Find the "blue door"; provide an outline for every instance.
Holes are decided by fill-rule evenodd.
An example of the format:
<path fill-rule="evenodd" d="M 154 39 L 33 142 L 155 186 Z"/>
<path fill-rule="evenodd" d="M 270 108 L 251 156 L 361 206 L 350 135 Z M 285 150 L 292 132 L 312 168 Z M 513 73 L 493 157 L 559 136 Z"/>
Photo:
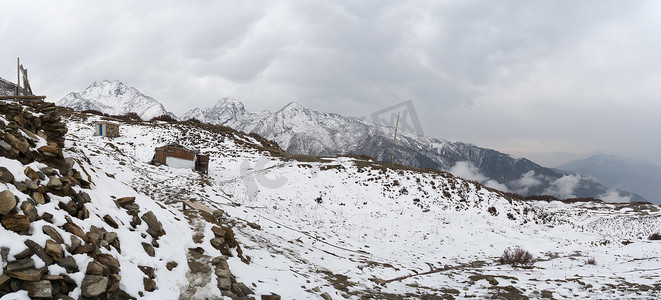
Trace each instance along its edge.
<path fill-rule="evenodd" d="M 103 136 L 103 124 L 99 124 L 99 135 L 102 136 Z"/>

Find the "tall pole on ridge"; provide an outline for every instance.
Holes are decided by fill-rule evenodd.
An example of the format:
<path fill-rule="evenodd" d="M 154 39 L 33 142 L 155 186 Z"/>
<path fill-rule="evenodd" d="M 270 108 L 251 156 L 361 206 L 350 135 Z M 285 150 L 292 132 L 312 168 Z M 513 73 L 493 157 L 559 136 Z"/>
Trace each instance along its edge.
<path fill-rule="evenodd" d="M 21 58 L 17 57 L 17 80 L 15 90 L 15 96 L 17 96 L 19 95 L 20 87 L 20 59 Z"/>
<path fill-rule="evenodd" d="M 397 135 L 398 125 L 399 120 L 400 112 L 398 112 L 396 124 L 394 138 L 393 143 L 392 158 L 391 162 L 394 163 L 395 161 L 395 153 L 396 139 Z"/>

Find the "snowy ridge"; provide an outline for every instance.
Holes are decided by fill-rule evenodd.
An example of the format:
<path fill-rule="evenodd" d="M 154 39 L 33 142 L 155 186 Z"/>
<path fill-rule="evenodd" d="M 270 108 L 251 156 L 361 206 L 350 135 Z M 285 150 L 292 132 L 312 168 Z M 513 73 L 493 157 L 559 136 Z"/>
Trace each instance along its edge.
<path fill-rule="evenodd" d="M 332 158 L 299 157 L 264 150 L 264 142 L 237 132 L 182 123 L 121 124 L 121 137 L 114 139 L 92 137 L 92 123 L 96 117 L 82 118 L 73 116 L 68 119 L 69 129 L 67 145 L 79 145 L 76 155 L 89 161 L 89 168 L 113 171 L 116 179 L 146 195 L 170 211 L 176 210 L 179 199 L 194 199 L 226 212 L 245 255 L 252 260 L 246 265 L 237 256 L 228 259 L 234 277 L 254 288 L 255 296 L 276 293 L 287 299 L 314 299 L 325 293 L 334 298 L 360 299 L 367 296 L 378 298 L 421 298 L 428 296 L 468 298 L 510 297 L 601 298 L 656 298 L 661 292 L 657 270 L 661 265 L 661 252 L 657 242 L 646 239 L 649 234 L 661 231 L 661 213 L 656 205 L 511 201 L 501 193 L 443 172 L 386 167 L 382 164 L 344 157 Z M 209 174 L 203 177 L 193 171 L 149 165 L 154 147 L 172 141 L 211 154 Z M 531 269 L 498 264 L 497 259 L 505 248 L 519 246 L 529 251 L 538 259 Z M 200 299 L 219 294 L 211 280 L 190 297 Z M 211 227 L 204 224 L 202 248 L 211 256 L 220 255 L 208 243 Z M 293 125 L 281 119 L 283 128 Z M 595 265 L 585 263 L 590 258 L 595 258 Z"/>
<path fill-rule="evenodd" d="M 7 80 L 0 78 L 0 95 L 14 95 L 15 91 L 16 84 Z M 22 87 L 21 89 L 21 93 L 23 91 Z"/>
<path fill-rule="evenodd" d="M 422 136 L 403 130 L 398 133 L 397 162 L 413 167 L 437 169 L 451 172 L 464 178 L 477 181 L 491 187 L 524 195 L 549 194 L 562 198 L 581 197 L 607 198 L 616 201 L 645 201 L 644 197 L 624 191 L 612 189 L 588 177 L 563 174 L 536 164 L 526 159 L 513 157 L 497 151 L 478 147 L 469 143 L 453 142 L 437 138 Z M 266 111 L 258 113 L 247 112 L 241 102 L 230 98 L 223 98 L 211 108 L 194 109 L 185 114 L 182 119 L 196 118 L 200 121 L 227 126 L 241 131 L 257 133 L 267 139 L 274 141 L 287 152 L 314 155 L 335 155 L 345 153 L 352 153 L 371 156 L 380 161 L 391 161 L 392 139 L 395 129 L 355 118 L 346 117 L 336 114 L 313 111 L 293 102 L 274 113 Z"/>
<path fill-rule="evenodd" d="M 141 93 L 133 87 L 126 86 L 122 82 L 115 80 L 111 81 L 105 80 L 101 82 L 95 82 L 82 92 L 71 92 L 61 99 L 54 102 L 58 105 L 72 108 L 77 111 L 90 110 L 94 110 L 113 115 L 122 115 L 131 112 L 137 113 L 143 120 L 146 120 L 163 115 L 175 116 L 166 111 L 163 105 L 154 99 Z"/>

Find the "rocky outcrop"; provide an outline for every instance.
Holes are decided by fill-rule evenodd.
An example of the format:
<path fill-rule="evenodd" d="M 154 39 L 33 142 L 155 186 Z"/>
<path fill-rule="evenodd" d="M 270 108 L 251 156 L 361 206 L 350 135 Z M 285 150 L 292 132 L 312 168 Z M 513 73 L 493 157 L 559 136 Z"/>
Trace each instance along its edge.
<path fill-rule="evenodd" d="M 121 253 L 118 234 L 92 225 L 81 226 L 90 214 L 86 206 L 93 199 L 81 189 L 90 188 L 90 183 L 83 179 L 80 173 L 73 168 L 73 160 L 63 157 L 64 137 L 67 129 L 58 113 L 59 108 L 50 103 L 39 101 L 0 101 L 0 155 L 27 165 L 37 162 L 48 166 L 38 168 L 28 166 L 16 173 L 23 172 L 19 178 L 5 166 L 0 166 L 0 183 L 12 185 L 22 194 L 20 198 L 8 189 L 0 191 L 0 223 L 4 232 L 26 236 L 23 249 L 16 255 L 10 256 L 8 248 L 1 248 L 3 270 L 0 276 L 0 297 L 19 290 L 27 291 L 30 298 L 72 299 L 67 295 L 76 288 L 80 288 L 83 297 L 105 299 L 124 299 L 132 298 L 120 290 L 121 266 L 118 259 L 107 253 L 112 248 Z M 58 208 L 65 213 L 65 222 L 62 226 L 54 224 L 53 215 L 44 209 L 54 196 L 58 197 Z M 73 254 L 86 254 L 93 260 L 86 266 L 78 266 Z M 82 282 L 74 280 L 68 274 L 78 273 L 81 269 L 86 271 Z M 57 265 L 66 270 L 66 274 L 49 274 L 52 265 Z M 119 227 L 112 217 L 106 216 L 105 221 Z M 40 228 L 33 226 L 37 221 L 47 222 Z M 63 238 L 65 231 L 72 234 L 68 241 Z"/>

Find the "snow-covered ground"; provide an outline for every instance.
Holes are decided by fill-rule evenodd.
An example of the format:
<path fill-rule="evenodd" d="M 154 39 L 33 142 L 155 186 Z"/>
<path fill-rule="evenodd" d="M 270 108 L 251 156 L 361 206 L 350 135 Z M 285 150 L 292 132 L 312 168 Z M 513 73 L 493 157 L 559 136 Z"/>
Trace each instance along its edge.
<path fill-rule="evenodd" d="M 119 138 L 92 137 L 94 116 L 85 120 L 73 117 L 68 120 L 67 147 L 65 154 L 87 162 L 90 168 L 102 170 L 163 206 L 169 215 L 162 214 L 164 224 L 188 226 L 181 213 L 179 201 L 194 199 L 226 212 L 235 226 L 236 237 L 251 263 L 245 264 L 235 257 L 229 260 L 232 273 L 259 295 L 275 293 L 286 299 L 317 299 L 325 292 L 333 298 L 415 298 L 427 295 L 482 298 L 496 296 L 508 297 L 603 298 L 657 298 L 661 293 L 661 241 L 647 241 L 649 234 L 661 231 L 661 214 L 657 206 L 614 204 L 510 201 L 497 192 L 441 172 L 392 169 L 350 158 L 317 158 L 297 160 L 270 156 L 255 139 L 238 133 L 202 130 L 191 125 L 159 123 L 121 124 Z M 203 176 L 191 170 L 149 165 L 155 146 L 175 142 L 211 155 L 209 175 Z M 182 239 L 162 248 L 163 266 L 167 260 L 182 260 L 181 254 L 194 245 L 191 228 L 167 229 L 181 232 L 171 235 Z M 531 269 L 498 264 L 497 260 L 506 248 L 520 247 L 532 253 L 537 260 Z M 174 290 L 183 285 L 185 274 L 177 273 L 173 277 L 159 276 L 160 298 L 168 299 L 180 297 Z M 198 289 L 197 298 L 203 298 L 216 293 L 213 280 L 205 289 Z M 99 193 L 111 194 L 101 188 L 104 178 L 93 178 Z M 205 242 L 205 253 L 215 257 L 221 254 Z M 210 224 L 200 229 L 210 235 Z M 586 263 L 592 257 L 597 264 Z"/>

